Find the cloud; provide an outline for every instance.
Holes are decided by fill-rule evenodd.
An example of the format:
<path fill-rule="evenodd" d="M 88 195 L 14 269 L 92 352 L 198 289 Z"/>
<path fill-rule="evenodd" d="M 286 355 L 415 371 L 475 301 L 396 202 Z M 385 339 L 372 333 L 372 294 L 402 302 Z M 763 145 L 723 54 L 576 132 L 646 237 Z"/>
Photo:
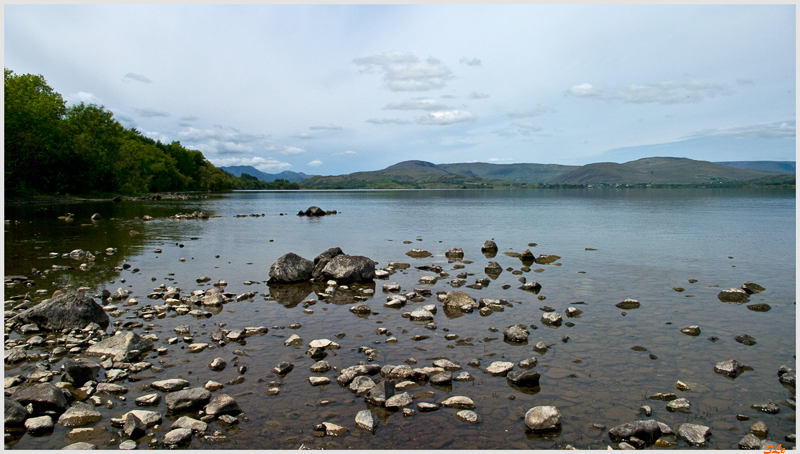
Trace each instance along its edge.
<path fill-rule="evenodd" d="M 353 63 L 362 67 L 362 72 L 379 72 L 383 74 L 384 86 L 388 90 L 397 92 L 406 91 L 425 91 L 444 88 L 447 80 L 454 78 L 450 69 L 443 65 L 441 61 L 432 57 L 422 60 L 412 53 L 400 51 L 392 51 L 368 57 L 354 59 Z"/>
<path fill-rule="evenodd" d="M 435 110 L 441 110 L 448 109 L 448 106 L 442 104 L 431 98 L 415 98 L 399 103 L 391 103 L 383 108 L 387 110 L 426 110 L 430 111 Z"/>
<path fill-rule="evenodd" d="M 305 152 L 305 150 L 301 148 L 292 146 L 272 145 L 265 148 L 267 151 L 277 153 L 286 156 L 292 156 L 301 154 Z"/>
<path fill-rule="evenodd" d="M 458 98 L 456 96 L 447 94 L 448 95 L 441 95 L 441 98 L 444 99 L 454 99 Z"/>
<path fill-rule="evenodd" d="M 712 137 L 727 137 L 739 139 L 763 139 L 786 138 L 796 138 L 796 125 L 795 121 L 787 121 L 787 122 L 767 124 L 752 125 L 742 126 L 725 129 L 713 129 L 698 131 L 687 138 Z"/>
<path fill-rule="evenodd" d="M 478 92 L 473 92 L 469 95 L 469 99 L 483 99 L 491 97 L 487 94 Z"/>
<path fill-rule="evenodd" d="M 549 107 L 539 104 L 535 109 L 522 111 L 523 110 L 517 110 L 506 113 L 509 118 L 525 118 L 541 116 L 542 115 L 555 112 L 555 110 Z"/>
<path fill-rule="evenodd" d="M 644 85 L 630 85 L 621 89 L 615 93 L 609 94 L 587 83 L 576 85 L 567 90 L 568 94 L 577 97 L 603 99 L 607 101 L 616 101 L 635 104 L 647 104 L 651 103 L 664 104 L 678 104 L 697 103 L 706 98 L 712 98 L 718 96 L 728 96 L 734 93 L 726 84 L 722 84 L 699 82 L 692 82 L 678 83 L 669 81 Z"/>
<path fill-rule="evenodd" d="M 217 166 L 252 166 L 261 171 L 266 172 L 271 172 L 287 170 L 293 166 L 286 162 L 278 161 L 272 158 L 265 158 L 258 156 L 254 157 L 240 158 L 236 157 L 216 159 L 211 159 L 212 163 Z"/>
<path fill-rule="evenodd" d="M 102 100 L 93 94 L 86 92 L 79 92 L 65 96 L 68 105 L 77 105 L 82 102 L 86 104 L 93 104 L 100 105 L 102 104 Z"/>
<path fill-rule="evenodd" d="M 152 81 L 146 77 L 135 73 L 130 72 L 123 76 L 123 77 L 122 81 L 126 83 L 133 81 L 144 83 L 148 83 L 146 84 L 152 83 Z"/>
<path fill-rule="evenodd" d="M 200 119 L 199 118 L 195 116 L 184 116 L 179 118 L 179 120 L 177 124 L 182 127 L 187 128 L 192 126 L 193 122 L 194 122 Z"/>
<path fill-rule="evenodd" d="M 257 147 L 265 149 L 273 145 L 268 140 L 269 135 L 260 135 L 248 134 L 239 132 L 233 128 L 225 128 L 220 125 L 212 129 L 201 129 L 190 127 L 182 131 L 178 132 L 177 137 L 190 148 L 195 148 L 205 153 L 214 154 L 251 154 L 255 152 Z"/>
<path fill-rule="evenodd" d="M 369 119 L 365 122 L 380 125 L 387 125 L 391 124 L 404 125 L 411 124 L 412 122 L 408 120 L 400 119 L 391 119 L 384 118 L 380 119 Z"/>
<path fill-rule="evenodd" d="M 157 141 L 161 141 L 163 143 L 168 143 L 171 141 L 165 135 L 159 132 L 142 130 L 139 130 L 140 133 L 145 136 Z"/>
<path fill-rule="evenodd" d="M 461 58 L 459 62 L 459 63 L 470 66 L 481 66 L 481 60 L 480 60 L 476 58 L 469 59 L 465 58 Z"/>
<path fill-rule="evenodd" d="M 347 150 L 347 151 L 340 152 L 332 154 L 332 156 L 336 157 L 351 156 L 356 156 L 357 154 L 356 152 L 351 150 Z"/>
<path fill-rule="evenodd" d="M 510 158 L 490 158 L 489 157 L 488 162 L 505 162 L 512 161 L 512 159 Z"/>
<path fill-rule="evenodd" d="M 148 118 L 153 117 L 169 117 L 170 115 L 169 113 L 161 111 L 154 109 L 135 109 L 134 110 L 139 116 Z"/>
<path fill-rule="evenodd" d="M 304 132 L 293 136 L 291 137 L 297 138 L 302 140 L 306 140 L 313 139 L 313 136 L 310 134 Z"/>
<path fill-rule="evenodd" d="M 332 124 L 328 124 L 330 125 L 317 125 L 309 127 L 310 130 L 340 130 L 344 129 L 340 126 L 339 126 Z"/>
<path fill-rule="evenodd" d="M 307 165 L 311 167 L 318 167 L 324 164 L 323 163 L 323 162 L 319 160 L 314 160 L 310 162 Z"/>
<path fill-rule="evenodd" d="M 590 84 L 588 83 L 584 83 L 571 87 L 567 92 L 573 96 L 580 97 L 595 97 L 600 95 L 600 91 Z"/>
<path fill-rule="evenodd" d="M 518 133 L 527 136 L 529 136 L 541 131 L 542 129 L 540 126 L 532 124 L 527 124 L 513 123 L 512 126 L 516 127 Z"/>
<path fill-rule="evenodd" d="M 427 125 L 437 125 L 442 126 L 462 122 L 473 121 L 477 118 L 473 114 L 467 111 L 459 110 L 452 110 L 448 111 L 432 112 L 427 115 L 416 120 L 416 124 Z"/>

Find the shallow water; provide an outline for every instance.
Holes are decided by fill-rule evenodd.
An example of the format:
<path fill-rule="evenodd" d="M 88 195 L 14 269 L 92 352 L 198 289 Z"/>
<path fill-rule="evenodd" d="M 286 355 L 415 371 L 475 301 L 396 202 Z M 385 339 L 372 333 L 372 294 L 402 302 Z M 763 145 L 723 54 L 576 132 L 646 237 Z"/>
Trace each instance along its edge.
<path fill-rule="evenodd" d="M 48 294 L 63 285 L 88 286 L 95 292 L 125 288 L 140 302 L 119 319 L 126 322 L 136 308 L 163 303 L 145 298 L 157 285 L 180 286 L 183 295 L 221 280 L 227 281 L 226 291 L 239 294 L 254 290 L 267 295 L 268 266 L 288 251 L 310 259 L 336 245 L 351 255 L 366 255 L 384 267 L 390 262 L 409 262 L 413 267 L 376 282 L 371 316 L 359 317 L 347 310 L 355 301 L 318 302 L 307 307 L 297 301 L 318 296 L 309 293 L 292 303 L 256 296 L 252 301 L 230 302 L 208 319 L 170 315 L 148 322 L 162 347 L 177 325 L 190 324 L 196 342 L 209 342 L 212 325 L 224 323 L 228 329 L 265 325 L 269 333 L 190 355 L 181 344 L 168 346 L 168 355 L 149 354 L 145 360 L 162 365 L 164 372 L 144 371 L 115 408 L 98 407 L 103 416 L 90 438 L 102 448 L 115 448 L 121 441 L 108 421 L 136 408 L 133 398 L 153 391 L 136 389 L 157 379 L 184 378 L 201 387 L 208 379 L 223 383 L 236 377 L 233 350 L 242 349 L 250 356 L 238 358 L 249 367 L 244 382 L 219 391 L 235 397 L 249 420 L 231 428 L 214 421 L 208 431 L 222 430 L 231 440 L 217 445 L 195 437 L 189 447 L 209 449 L 291 449 L 300 447 L 403 449 L 547 449 L 568 445 L 589 449 L 609 446 L 608 428 L 641 418 L 639 406 L 651 405 L 654 418 L 674 428 L 686 421 L 711 426 L 708 448 L 733 449 L 756 419 L 768 424 L 771 439 L 781 440 L 795 429 L 795 411 L 784 403 L 793 393 L 778 382 L 777 369 L 784 364 L 795 369 L 796 336 L 795 193 L 790 190 L 637 189 L 636 190 L 367 191 L 241 192 L 195 200 L 5 207 L 5 275 L 30 273 L 57 265 L 72 265 L 76 270 L 51 272 L 30 288 L 6 288 L 6 297 L 42 289 Z M 443 356 L 459 364 L 475 378 L 443 389 L 425 383 L 408 392 L 434 391 L 434 397 L 414 401 L 438 402 L 451 395 L 466 395 L 475 401 L 480 423 L 472 426 L 456 420 L 454 408 L 411 415 L 373 407 L 335 383 L 336 371 L 326 373 L 333 383 L 313 388 L 307 380 L 313 360 L 303 353 L 311 339 L 330 338 L 342 345 L 325 359 L 339 369 L 366 359 L 359 346 L 379 349 L 375 363 L 399 365 L 412 356 L 420 368 Z M 476 312 L 452 318 L 442 311 L 435 292 L 453 290 L 449 280 L 466 271 L 468 285 L 483 277 L 487 262 L 496 260 L 505 270 L 484 289 L 458 288 L 477 298 L 507 299 L 511 306 L 485 317 Z M 496 360 L 518 361 L 536 356 L 541 377 L 539 389 L 519 389 L 480 370 Z M 526 433 L 522 417 L 530 407 L 554 404 L 562 414 L 562 431 L 541 435 Z M 717 292 L 752 281 L 766 288 L 747 303 L 767 303 L 773 308 L 766 313 L 718 301 Z M 56 449 L 75 441 L 64 436 L 69 430 L 58 425 L 52 434 L 39 437 L 18 434 L 9 445 L 16 449 Z M 427 287 L 435 295 L 400 309 L 385 308 L 384 282 L 398 282 L 404 292 Z M 536 254 L 558 254 L 560 260 L 516 275 L 505 269 L 522 270 L 521 260 L 503 253 L 529 250 Z M 82 272 L 74 259 L 46 258 L 50 252 L 67 253 L 77 248 L 101 252 L 94 267 Z M 665 402 L 646 399 L 655 392 L 673 392 L 693 403 L 689 414 L 668 412 Z M 436 303 L 435 331 L 400 316 L 416 307 Z M 524 346 L 503 342 L 503 328 L 518 323 L 537 326 Z M 733 358 L 755 368 L 732 380 L 713 372 L 714 363 Z M 375 435 L 356 428 L 354 414 L 368 407 L 381 419 Z M 315 437 L 311 428 L 326 420 L 350 429 L 343 437 Z M 419 277 L 435 275 L 414 266 L 437 264 L 448 274 L 432 286 L 418 285 Z M 540 319 L 546 304 L 575 326 L 547 327 Z M 295 214 L 313 204 L 339 213 L 321 218 L 299 217 Z M 208 220 L 175 220 L 168 217 L 200 209 L 215 216 Z M 777 415 L 761 414 L 749 406 L 771 400 L 782 406 Z M 518 289 L 520 276 L 543 285 L 538 296 Z M 448 262 L 443 253 L 451 247 L 463 247 L 466 263 Z M 496 241 L 500 252 L 490 260 L 479 249 L 487 238 Z M 295 363 L 294 370 L 281 379 L 271 371 L 281 360 Z M 641 308 L 624 311 L 613 306 L 627 297 L 641 301 Z M 227 369 L 215 373 L 206 366 L 217 356 L 229 362 Z M 417 260 L 404 254 L 413 248 L 427 249 L 434 256 Z M 30 372 L 34 363 L 5 367 L 6 375 Z M 739 345 L 732 337 L 746 333 L 758 340 L 754 346 Z M 303 338 L 304 346 L 285 347 L 282 342 L 293 333 Z M 280 395 L 267 397 L 267 382 L 280 381 Z M 167 415 L 164 403 L 160 404 L 165 429 L 180 415 Z M 564 311 L 577 301 L 581 316 L 568 319 Z M 680 328 L 699 324 L 700 336 L 684 335 Z M 532 350 L 540 339 L 550 346 L 544 355 Z M 692 384 L 692 391 L 676 390 L 677 379 Z M 74 223 L 56 219 L 67 211 L 76 214 Z M 374 331 L 386 327 L 398 343 Z M 472 358 L 481 358 L 481 368 L 466 366 Z M 88 221 L 95 211 L 104 217 L 100 222 Z M 212 277 L 206 285 L 194 282 L 200 276 Z M 109 246 L 119 250 L 112 256 L 101 253 Z M 113 272 L 124 260 L 131 269 Z M 751 421 L 737 421 L 736 414 L 750 415 Z M 431 336 L 418 342 L 410 339 L 417 334 Z M 444 340 L 446 334 L 458 334 L 458 340 Z M 320 406 L 321 398 L 337 402 Z M 147 449 L 147 435 L 138 448 Z"/>

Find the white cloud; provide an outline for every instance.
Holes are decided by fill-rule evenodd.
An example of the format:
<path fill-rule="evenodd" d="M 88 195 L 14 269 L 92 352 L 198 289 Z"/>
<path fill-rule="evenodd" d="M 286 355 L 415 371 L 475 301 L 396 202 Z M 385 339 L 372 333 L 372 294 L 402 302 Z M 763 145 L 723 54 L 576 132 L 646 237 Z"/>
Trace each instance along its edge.
<path fill-rule="evenodd" d="M 301 154 L 305 152 L 305 150 L 301 148 L 292 146 L 272 145 L 265 148 L 267 151 L 277 153 L 286 156 L 292 156 Z"/>
<path fill-rule="evenodd" d="M 93 94 L 86 92 L 78 92 L 73 94 L 67 95 L 65 98 L 68 105 L 77 105 L 82 102 L 86 104 L 93 104 L 100 105 L 102 104 L 102 100 Z"/>
<path fill-rule="evenodd" d="M 411 124 L 412 122 L 408 120 L 400 119 L 391 119 L 384 118 L 380 119 L 369 119 L 365 122 L 380 125 L 387 125 L 391 124 L 404 125 Z"/>
<path fill-rule="evenodd" d="M 351 156 L 356 156 L 357 154 L 356 152 L 351 150 L 347 150 L 347 151 L 340 152 L 332 154 L 332 156 L 336 157 Z"/>
<path fill-rule="evenodd" d="M 309 127 L 309 129 L 314 130 L 340 130 L 344 129 L 340 126 L 339 126 L 332 124 L 328 124 L 330 125 L 317 125 Z"/>
<path fill-rule="evenodd" d="M 159 132 L 142 130 L 138 130 L 141 134 L 154 140 L 160 141 L 163 143 L 167 143 L 172 142 L 165 135 Z"/>
<path fill-rule="evenodd" d="M 489 157 L 488 162 L 505 162 L 512 161 L 512 159 L 510 158 L 490 158 Z"/>
<path fill-rule="evenodd" d="M 688 137 L 690 138 L 707 137 L 730 137 L 740 139 L 760 139 L 783 138 L 792 138 L 796 137 L 796 125 L 795 121 L 778 123 L 741 126 L 725 129 L 713 129 L 700 131 Z"/>
<path fill-rule="evenodd" d="M 154 109 L 136 109 L 135 107 L 134 111 L 140 116 L 149 118 L 154 117 L 169 117 L 170 115 L 169 113 L 161 111 Z"/>
<path fill-rule="evenodd" d="M 123 76 L 123 77 L 122 81 L 126 83 L 133 81 L 144 83 L 148 83 L 146 84 L 152 83 L 152 81 L 146 77 L 135 73 L 130 72 Z"/>
<path fill-rule="evenodd" d="M 478 92 L 472 92 L 469 97 L 471 99 L 483 99 L 491 97 L 487 94 Z"/>
<path fill-rule="evenodd" d="M 432 57 L 422 60 L 410 52 L 392 51 L 368 57 L 354 59 L 353 63 L 362 67 L 364 72 L 373 72 L 377 71 L 383 74 L 384 82 L 384 87 L 391 91 L 425 91 L 444 88 L 447 80 L 453 79 L 452 71 L 443 65 L 441 61 Z"/>
<path fill-rule="evenodd" d="M 568 93 L 574 96 L 579 97 L 594 97 L 600 95 L 600 91 L 589 83 L 584 83 L 571 87 L 568 91 Z"/>
<path fill-rule="evenodd" d="M 314 160 L 310 162 L 307 165 L 311 167 L 318 167 L 324 164 L 323 163 L 323 162 L 319 160 Z"/>
<path fill-rule="evenodd" d="M 506 113 L 509 118 L 526 118 L 539 116 L 555 112 L 555 109 L 539 104 L 536 108 L 529 110 L 517 110 Z"/>
<path fill-rule="evenodd" d="M 412 99 L 399 103 L 391 103 L 383 108 L 387 110 L 443 110 L 449 107 L 431 98 L 412 98 Z"/>
<path fill-rule="evenodd" d="M 233 157 L 231 158 L 209 159 L 215 166 L 252 166 L 261 171 L 266 172 L 271 172 L 287 170 L 293 166 L 286 162 L 278 161 L 272 158 L 265 158 L 258 156 L 253 157 L 241 158 Z"/>
<path fill-rule="evenodd" d="M 543 129 L 539 126 L 534 124 L 529 124 L 513 123 L 512 126 L 516 127 L 518 133 L 527 136 L 534 134 L 541 131 Z"/>
<path fill-rule="evenodd" d="M 451 110 L 449 111 L 432 112 L 425 116 L 417 119 L 416 123 L 423 125 L 447 125 L 462 122 L 473 121 L 477 118 L 473 114 L 467 111 L 459 110 Z"/>
<path fill-rule="evenodd" d="M 465 58 L 461 58 L 459 62 L 459 63 L 464 64 L 470 66 L 481 66 L 481 60 L 480 60 L 476 58 L 469 59 Z"/>

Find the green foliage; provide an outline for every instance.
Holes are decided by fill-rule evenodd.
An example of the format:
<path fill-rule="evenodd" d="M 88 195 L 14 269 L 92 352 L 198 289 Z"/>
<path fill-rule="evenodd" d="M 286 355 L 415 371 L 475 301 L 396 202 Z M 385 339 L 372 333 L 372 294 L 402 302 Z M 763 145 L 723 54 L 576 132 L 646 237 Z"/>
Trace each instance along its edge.
<path fill-rule="evenodd" d="M 179 191 L 227 191 L 236 185 L 229 176 L 206 160 L 200 151 L 187 149 L 177 141 L 167 144 L 145 137 L 134 129 L 125 129 L 104 106 L 80 104 L 67 108 L 64 99 L 48 85 L 42 75 L 19 75 L 5 68 L 5 125 L 4 157 L 5 161 L 5 193 L 14 196 L 30 196 L 38 194 L 74 194 L 105 193 L 140 194 L 150 192 Z"/>
<path fill-rule="evenodd" d="M 231 189 L 242 190 L 296 190 L 301 187 L 296 183 L 293 183 L 283 179 L 278 179 L 273 182 L 268 182 L 262 181 L 255 177 L 246 173 L 242 173 L 241 176 L 237 177 L 230 173 L 225 171 L 222 171 L 228 178 L 231 183 Z"/>

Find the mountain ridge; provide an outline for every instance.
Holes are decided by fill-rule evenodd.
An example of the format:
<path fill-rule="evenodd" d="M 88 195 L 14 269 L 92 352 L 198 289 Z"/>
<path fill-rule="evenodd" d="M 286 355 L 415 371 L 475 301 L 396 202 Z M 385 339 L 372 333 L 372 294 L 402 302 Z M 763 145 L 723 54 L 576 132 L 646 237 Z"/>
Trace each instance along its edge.
<path fill-rule="evenodd" d="M 283 171 L 277 174 L 271 174 L 262 172 L 251 166 L 221 166 L 220 169 L 239 177 L 244 173 L 246 173 L 262 181 L 269 182 L 273 182 L 278 179 L 286 180 L 290 182 L 297 183 L 313 176 L 301 172 Z"/>

